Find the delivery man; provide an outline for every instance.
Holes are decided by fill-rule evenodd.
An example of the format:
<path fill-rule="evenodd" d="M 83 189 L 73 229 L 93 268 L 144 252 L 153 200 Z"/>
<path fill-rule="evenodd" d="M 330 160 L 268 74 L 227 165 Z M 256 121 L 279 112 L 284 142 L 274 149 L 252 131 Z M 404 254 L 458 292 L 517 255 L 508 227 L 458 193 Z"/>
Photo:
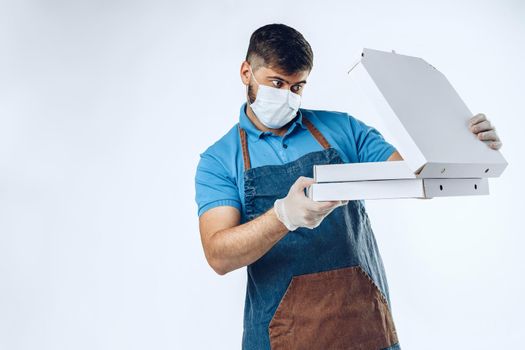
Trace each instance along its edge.
<path fill-rule="evenodd" d="M 270 24 L 257 29 L 251 36 L 245 61 L 241 63 L 240 76 L 246 88 L 246 102 L 240 108 L 239 122 L 202 154 L 196 172 L 196 192 L 201 238 L 206 258 L 211 267 L 221 275 L 247 265 L 247 283 L 242 349 L 400 349 L 391 311 L 388 287 L 383 264 L 363 201 L 315 202 L 306 197 L 304 191 L 312 182 L 313 165 L 401 160 L 400 153 L 375 129 L 346 113 L 300 108 L 301 96 L 313 64 L 313 53 L 309 44 L 299 32 L 283 24 Z M 491 148 L 500 149 L 501 143 L 493 128 L 482 113 L 471 118 L 470 129 Z"/>

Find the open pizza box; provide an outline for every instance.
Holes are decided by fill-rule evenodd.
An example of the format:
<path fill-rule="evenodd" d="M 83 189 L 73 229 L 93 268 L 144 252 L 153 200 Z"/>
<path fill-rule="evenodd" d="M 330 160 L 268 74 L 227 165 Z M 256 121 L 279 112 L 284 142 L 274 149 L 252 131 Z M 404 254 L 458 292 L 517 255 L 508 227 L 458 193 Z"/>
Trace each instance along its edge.
<path fill-rule="evenodd" d="M 364 163 L 354 163 L 314 166 L 314 178 L 317 182 L 308 188 L 307 195 L 315 201 L 401 198 L 427 198 L 447 196 L 484 195 L 489 193 L 488 178 L 500 176 L 508 164 L 499 151 L 490 148 L 485 142 L 480 140 L 469 129 L 468 122 L 473 115 L 444 75 L 421 58 L 364 48 L 349 72 L 350 83 L 368 99 L 369 109 L 363 117 L 369 125 L 393 136 L 386 140 L 393 144 L 404 160 Z"/>

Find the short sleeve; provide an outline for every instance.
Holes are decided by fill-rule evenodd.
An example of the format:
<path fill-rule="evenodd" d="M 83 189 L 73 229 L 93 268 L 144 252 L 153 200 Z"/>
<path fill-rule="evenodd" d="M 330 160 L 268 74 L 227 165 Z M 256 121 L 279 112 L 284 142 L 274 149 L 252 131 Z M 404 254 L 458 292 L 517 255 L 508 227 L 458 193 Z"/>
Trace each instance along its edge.
<path fill-rule="evenodd" d="M 385 161 L 397 150 L 394 146 L 385 140 L 378 130 L 351 116 L 350 116 L 350 126 L 354 135 L 354 139 L 356 140 L 356 146 L 359 162 L 372 162 Z"/>
<path fill-rule="evenodd" d="M 200 154 L 200 160 L 196 170 L 195 183 L 195 199 L 197 203 L 199 216 L 208 210 L 218 206 L 231 206 L 241 210 L 241 203 L 237 186 L 235 180 L 229 174 L 221 162 L 214 157 L 206 153 Z"/>

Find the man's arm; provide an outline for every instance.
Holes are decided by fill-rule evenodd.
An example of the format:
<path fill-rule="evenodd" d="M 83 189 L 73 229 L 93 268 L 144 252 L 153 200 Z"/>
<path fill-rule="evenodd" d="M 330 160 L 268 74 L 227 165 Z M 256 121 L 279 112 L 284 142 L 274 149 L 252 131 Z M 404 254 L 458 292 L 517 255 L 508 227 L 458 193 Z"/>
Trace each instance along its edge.
<path fill-rule="evenodd" d="M 209 210 L 200 216 L 199 223 L 201 238 L 206 258 L 211 267 L 219 274 L 223 275 L 238 268 L 248 265 L 260 258 L 289 231 L 277 217 L 273 208 L 250 222 L 240 225 L 240 213 L 238 209 L 228 206 L 219 206 Z"/>
<path fill-rule="evenodd" d="M 286 197 L 276 200 L 272 208 L 255 219 L 240 225 L 240 213 L 238 209 L 230 206 L 218 206 L 203 213 L 199 219 L 201 238 L 206 257 L 210 265 L 218 274 L 223 275 L 238 268 L 251 264 L 260 258 L 289 232 L 301 227 L 314 228 L 318 226 L 325 217 L 338 206 L 345 204 L 341 201 L 316 202 L 305 196 L 304 189 L 315 182 L 314 179 L 300 176 L 291 187 Z"/>
<path fill-rule="evenodd" d="M 392 161 L 403 160 L 402 156 L 400 155 L 398 151 L 394 151 L 387 160 L 388 161 Z"/>

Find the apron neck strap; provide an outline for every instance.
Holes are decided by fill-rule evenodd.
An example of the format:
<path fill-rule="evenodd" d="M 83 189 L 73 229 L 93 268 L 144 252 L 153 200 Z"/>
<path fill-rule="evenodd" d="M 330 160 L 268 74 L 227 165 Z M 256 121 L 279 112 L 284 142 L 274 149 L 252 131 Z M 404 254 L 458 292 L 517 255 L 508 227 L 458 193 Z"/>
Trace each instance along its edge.
<path fill-rule="evenodd" d="M 326 139 L 318 129 L 314 126 L 312 122 L 303 115 L 302 120 L 305 125 L 309 131 L 319 144 L 325 149 L 327 149 L 331 147 L 330 143 Z M 246 131 L 238 125 L 239 132 L 241 143 L 243 156 L 244 166 L 245 171 L 251 168 L 251 164 L 248 150 L 247 139 Z"/>
<path fill-rule="evenodd" d="M 244 165 L 244 169 L 245 171 L 251 168 L 251 164 L 248 149 L 246 131 L 238 125 L 242 149 Z"/>
<path fill-rule="evenodd" d="M 311 121 L 304 116 L 303 117 L 303 122 L 306 126 L 307 128 L 320 145 L 325 149 L 327 149 L 331 147 L 330 143 L 329 143 L 319 130 L 315 127 Z"/>

